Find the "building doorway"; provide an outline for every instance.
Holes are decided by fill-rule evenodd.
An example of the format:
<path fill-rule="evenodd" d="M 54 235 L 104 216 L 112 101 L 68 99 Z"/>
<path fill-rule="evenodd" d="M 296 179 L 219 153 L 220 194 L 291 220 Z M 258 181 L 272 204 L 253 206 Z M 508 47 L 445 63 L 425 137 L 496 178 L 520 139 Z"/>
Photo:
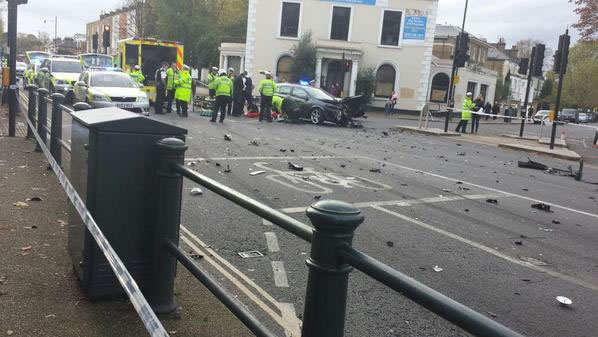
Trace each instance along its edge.
<path fill-rule="evenodd" d="M 338 85 L 338 93 L 341 93 L 344 83 L 344 76 L 345 74 L 343 70 L 343 66 L 341 60 L 331 60 L 328 64 L 325 85 L 321 88 L 329 92 L 331 87 L 333 84 Z"/>

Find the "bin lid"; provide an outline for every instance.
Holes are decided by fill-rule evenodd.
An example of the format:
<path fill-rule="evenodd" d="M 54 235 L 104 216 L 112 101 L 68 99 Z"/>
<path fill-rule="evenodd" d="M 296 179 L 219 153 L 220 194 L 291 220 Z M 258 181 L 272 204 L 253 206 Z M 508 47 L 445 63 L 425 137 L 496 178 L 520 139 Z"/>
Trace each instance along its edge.
<path fill-rule="evenodd" d="M 172 135 L 186 135 L 189 130 L 163 122 L 148 118 L 139 114 L 114 107 L 77 111 L 72 114 L 73 119 L 85 126 L 91 129 L 95 129 L 99 131 L 115 132 L 132 133 L 157 134 Z"/>

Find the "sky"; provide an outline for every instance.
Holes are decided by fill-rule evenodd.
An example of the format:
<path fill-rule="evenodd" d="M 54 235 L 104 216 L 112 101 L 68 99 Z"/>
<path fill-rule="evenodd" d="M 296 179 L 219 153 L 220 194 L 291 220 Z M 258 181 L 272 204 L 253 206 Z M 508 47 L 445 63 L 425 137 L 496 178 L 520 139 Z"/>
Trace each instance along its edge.
<path fill-rule="evenodd" d="M 476 36 L 485 38 L 490 42 L 496 42 L 499 37 L 505 37 L 508 46 L 515 43 L 519 40 L 529 38 L 541 40 L 554 49 L 558 43 L 558 36 L 564 33 L 566 28 L 577 21 L 577 17 L 573 12 L 574 6 L 566 0 L 470 0 L 466 23 L 465 30 Z M 109 11 L 117 8 L 123 0 L 29 0 L 27 5 L 19 6 L 19 22 L 18 31 L 36 34 L 40 31 L 47 32 L 50 36 L 54 36 L 54 17 L 58 16 L 58 36 L 71 36 L 77 33 L 85 33 L 85 24 L 98 19 L 101 11 Z M 439 10 L 437 23 L 461 26 L 465 0 L 439 0 Z M 577 40 L 579 35 L 576 30 L 572 28 L 571 33 L 573 42 Z"/>

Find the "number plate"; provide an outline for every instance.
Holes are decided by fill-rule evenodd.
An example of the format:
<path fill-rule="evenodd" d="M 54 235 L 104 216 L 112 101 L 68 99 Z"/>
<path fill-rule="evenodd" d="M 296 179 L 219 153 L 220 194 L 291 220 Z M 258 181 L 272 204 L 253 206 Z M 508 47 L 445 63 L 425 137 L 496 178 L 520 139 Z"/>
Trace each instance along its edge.
<path fill-rule="evenodd" d="M 118 103 L 117 102 L 116 107 L 125 109 L 129 108 L 133 108 L 135 106 L 132 104 Z"/>

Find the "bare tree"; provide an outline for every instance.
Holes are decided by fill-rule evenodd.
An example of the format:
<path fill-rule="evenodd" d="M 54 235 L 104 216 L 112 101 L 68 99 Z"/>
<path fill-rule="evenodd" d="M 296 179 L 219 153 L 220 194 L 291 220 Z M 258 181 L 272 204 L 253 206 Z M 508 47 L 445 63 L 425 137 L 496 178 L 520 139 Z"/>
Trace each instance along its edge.
<path fill-rule="evenodd" d="M 122 0 L 122 6 L 130 11 L 130 15 L 128 15 L 127 26 L 127 35 L 142 38 L 146 37 L 152 33 L 153 33 L 152 18 L 154 15 L 153 7 L 154 8 L 153 0 Z"/>

